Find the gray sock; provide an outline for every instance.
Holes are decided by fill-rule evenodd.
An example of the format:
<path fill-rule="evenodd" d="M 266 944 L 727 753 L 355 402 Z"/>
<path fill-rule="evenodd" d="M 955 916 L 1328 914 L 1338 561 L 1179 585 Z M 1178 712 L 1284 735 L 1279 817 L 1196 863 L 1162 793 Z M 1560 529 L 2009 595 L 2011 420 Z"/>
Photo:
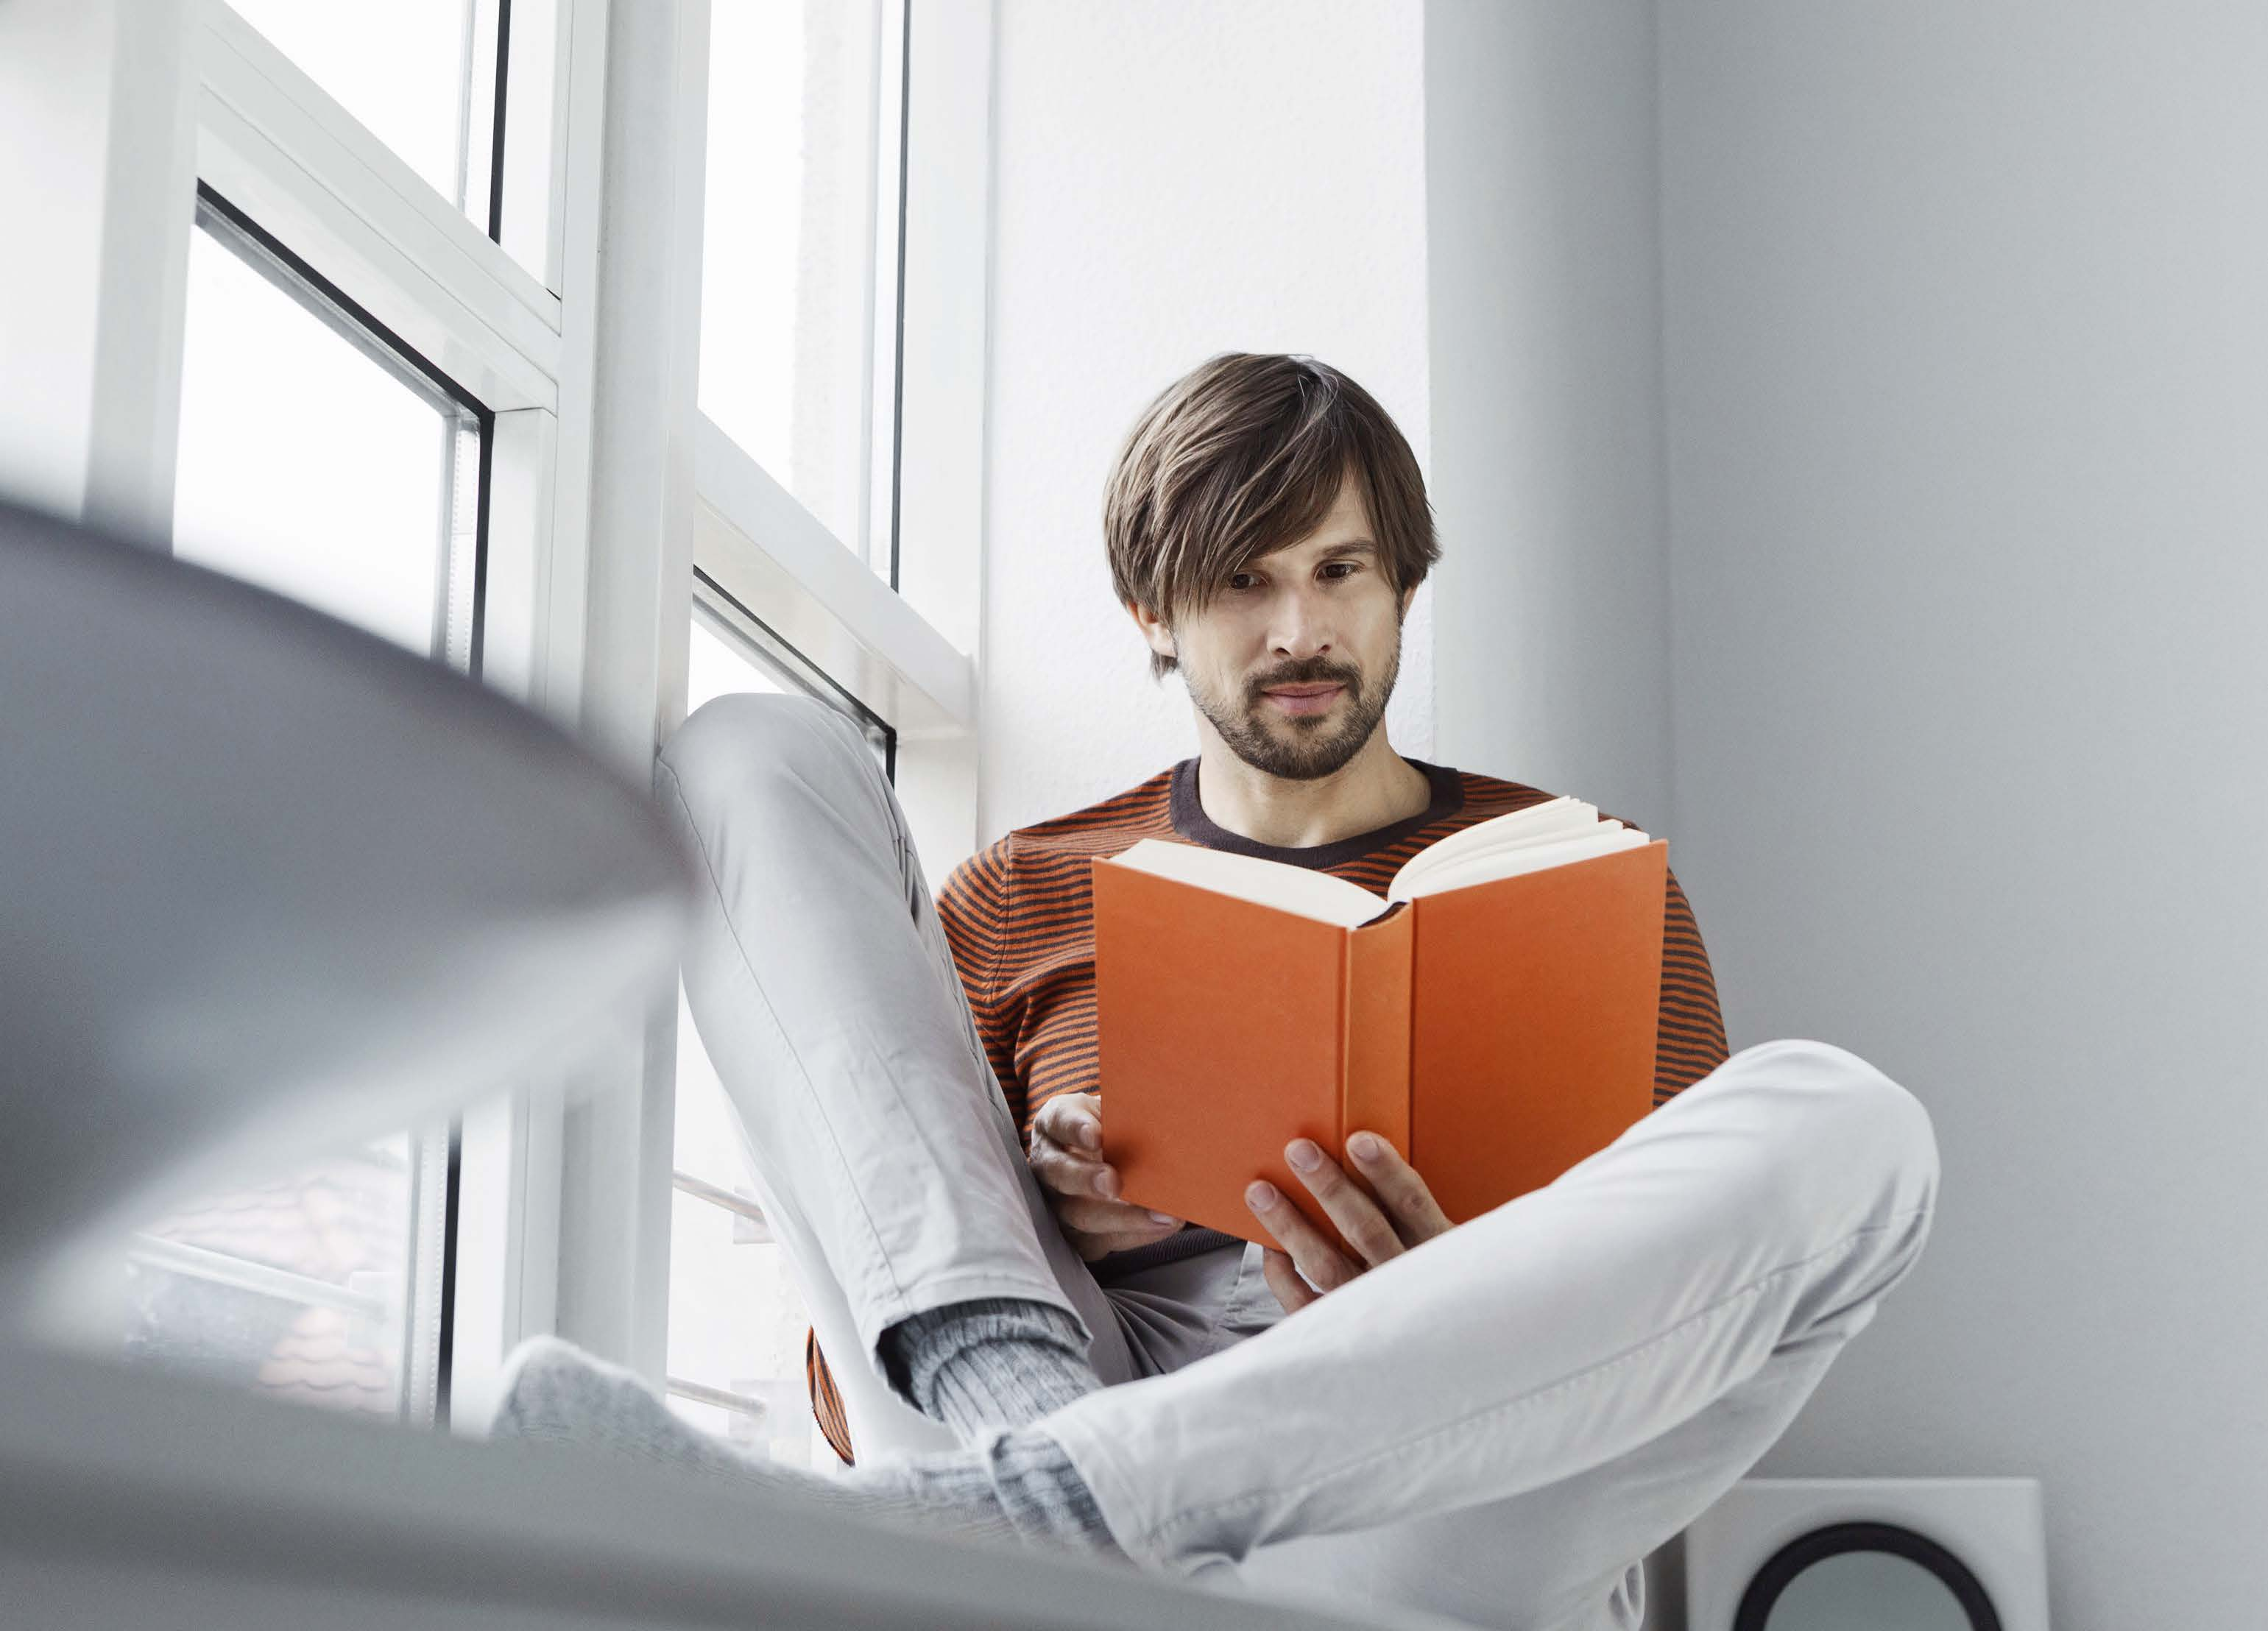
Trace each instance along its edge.
<path fill-rule="evenodd" d="M 1035 1427 L 991 1433 L 976 1447 L 854 1469 L 836 1478 L 757 1459 L 680 1420 L 640 1378 L 553 1338 L 537 1338 L 521 1345 L 507 1361 L 490 1437 L 578 1445 L 712 1480 L 782 1490 L 849 1516 L 955 1535 L 1057 1546 L 1125 1561 L 1090 1492 L 1058 1443 Z"/>
<path fill-rule="evenodd" d="M 1010 1429 L 962 1454 L 976 1458 L 1006 1518 L 1024 1539 L 1098 1552 L 1120 1560 L 1125 1556 L 1111 1533 L 1091 1490 L 1072 1465 L 1063 1445 L 1040 1426 L 1027 1425 Z"/>
<path fill-rule="evenodd" d="M 1069 1312 L 1049 1304 L 1027 1299 L 991 1298 L 966 1301 L 909 1317 L 887 1327 L 880 1347 L 892 1385 L 924 1414 L 951 1427 L 966 1441 L 976 1442 L 988 1428 L 1020 1428 L 1102 1386 L 1086 1358 L 1078 1324 Z"/>

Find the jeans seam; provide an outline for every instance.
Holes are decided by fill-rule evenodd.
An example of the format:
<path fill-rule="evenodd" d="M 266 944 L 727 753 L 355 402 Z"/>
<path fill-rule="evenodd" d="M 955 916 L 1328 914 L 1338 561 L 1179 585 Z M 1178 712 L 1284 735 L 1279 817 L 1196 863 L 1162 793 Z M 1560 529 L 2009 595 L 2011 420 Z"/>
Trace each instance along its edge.
<path fill-rule="evenodd" d="M 1290 1488 L 1270 1488 L 1212 1502 L 1164 1519 L 1144 1532 L 1140 1545 L 1153 1549 L 1174 1532 L 1224 1514 L 1278 1501 L 1296 1500 L 1314 1490 L 1371 1466 L 1397 1458 L 1445 1437 L 1471 1430 L 1476 1425 L 1529 1407 L 1554 1393 L 1628 1364 L 1697 1323 L 1762 1291 L 1775 1282 L 1824 1259 L 1846 1252 L 1870 1236 L 1888 1232 L 1913 1219 L 1928 1216 L 1931 1209 L 1926 1206 L 1893 1216 L 1882 1223 L 1860 1228 L 1836 1244 L 1761 1276 L 1625 1351 L 1509 1400 L 1477 1410 L 1416 1436 L 1341 1464 Z"/>

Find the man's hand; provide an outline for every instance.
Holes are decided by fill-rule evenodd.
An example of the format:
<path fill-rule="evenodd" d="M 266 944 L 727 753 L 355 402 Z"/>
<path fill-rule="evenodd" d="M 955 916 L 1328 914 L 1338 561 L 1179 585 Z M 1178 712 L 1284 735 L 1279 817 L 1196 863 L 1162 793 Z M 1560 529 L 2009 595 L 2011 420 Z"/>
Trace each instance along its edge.
<path fill-rule="evenodd" d="M 1092 1262 L 1108 1253 L 1155 1242 L 1180 1231 L 1182 1220 L 1122 1201 L 1119 1174 L 1103 1160 L 1099 1095 L 1063 1093 L 1043 1104 L 1035 1116 L 1029 1147 L 1029 1162 L 1064 1233 L 1084 1260 Z"/>
<path fill-rule="evenodd" d="M 1286 1313 L 1297 1311 L 1362 1272 L 1452 1228 L 1420 1177 L 1384 1139 L 1366 1131 L 1350 1135 L 1345 1149 L 1355 1171 L 1369 1187 L 1369 1194 L 1313 1141 L 1302 1138 L 1287 1144 L 1285 1157 L 1344 1239 L 1364 1260 L 1358 1265 L 1270 1182 L 1257 1179 L 1247 1187 L 1247 1206 L 1284 1250 L 1264 1252 L 1263 1273 Z"/>

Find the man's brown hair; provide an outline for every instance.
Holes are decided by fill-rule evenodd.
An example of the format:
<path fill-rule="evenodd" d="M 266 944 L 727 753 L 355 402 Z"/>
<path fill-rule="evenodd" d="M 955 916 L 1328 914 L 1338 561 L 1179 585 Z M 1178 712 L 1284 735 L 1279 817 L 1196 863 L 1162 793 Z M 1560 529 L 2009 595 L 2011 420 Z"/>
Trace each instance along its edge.
<path fill-rule="evenodd" d="M 1338 371 L 1306 356 L 1232 353 L 1216 356 L 1166 389 L 1145 411 L 1122 451 L 1105 490 L 1104 533 L 1116 595 L 1166 621 L 1204 611 L 1232 573 L 1312 532 L 1328 516 L 1347 474 L 1359 483 L 1384 570 L 1397 597 L 1425 578 L 1440 554 L 1418 461 L 1392 419 L 1362 387 Z M 1152 674 L 1160 680 L 1176 666 L 1174 658 L 1152 651 Z"/>

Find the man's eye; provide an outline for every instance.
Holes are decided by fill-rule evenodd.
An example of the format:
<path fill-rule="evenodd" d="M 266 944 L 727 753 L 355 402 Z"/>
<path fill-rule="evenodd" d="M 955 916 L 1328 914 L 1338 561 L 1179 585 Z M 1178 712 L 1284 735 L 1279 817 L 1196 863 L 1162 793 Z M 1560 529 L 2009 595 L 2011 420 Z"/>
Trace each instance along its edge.
<path fill-rule="evenodd" d="M 1330 562 L 1325 570 L 1343 567 L 1346 569 L 1346 575 L 1351 575 L 1359 569 L 1358 563 L 1351 562 Z"/>
<path fill-rule="evenodd" d="M 1228 587 L 1233 590 L 1240 590 L 1248 585 L 1240 580 L 1248 578 L 1252 575 L 1242 573 L 1232 574 L 1228 581 Z"/>

